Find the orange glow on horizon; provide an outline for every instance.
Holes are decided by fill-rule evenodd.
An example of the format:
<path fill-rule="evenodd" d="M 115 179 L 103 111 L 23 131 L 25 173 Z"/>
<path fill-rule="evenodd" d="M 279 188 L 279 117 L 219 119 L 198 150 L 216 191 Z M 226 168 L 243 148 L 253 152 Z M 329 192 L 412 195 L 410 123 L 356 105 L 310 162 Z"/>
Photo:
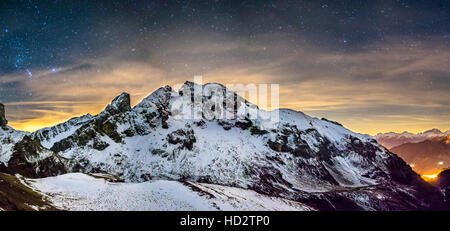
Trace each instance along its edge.
<path fill-rule="evenodd" d="M 94 115 L 102 110 L 112 99 L 123 91 L 130 93 L 132 104 L 136 104 L 143 98 L 162 86 L 180 84 L 187 80 L 193 81 L 189 78 L 164 80 L 163 75 L 153 69 L 148 70 L 144 67 L 137 65 L 118 65 L 117 70 L 105 73 L 75 73 L 63 78 L 82 79 L 79 81 L 58 83 L 58 86 L 49 90 L 47 86 L 55 83 L 55 76 L 42 76 L 39 83 L 31 79 L 30 87 L 36 88 L 36 91 L 45 93 L 45 99 L 55 99 L 51 101 L 41 100 L 26 102 L 6 102 L 7 117 L 11 126 L 18 130 L 32 132 L 42 128 L 52 126 L 66 121 L 71 118 L 89 113 Z M 374 135 L 380 132 L 401 132 L 406 131 L 417 133 L 437 127 L 443 131 L 450 130 L 450 122 L 435 117 L 425 119 L 414 115 L 380 116 L 364 116 L 335 114 L 336 111 L 349 110 L 360 105 L 364 105 L 364 102 L 355 103 L 350 101 L 345 97 L 337 97 L 310 90 L 317 89 L 314 83 L 304 83 L 307 85 L 280 85 L 279 107 L 303 112 L 313 117 L 326 118 L 340 123 L 350 130 L 358 133 Z M 264 75 L 246 75 L 238 72 L 234 78 L 228 77 L 233 75 L 227 72 L 203 78 L 203 83 L 215 82 L 224 84 L 231 83 L 253 84 L 277 82 L 272 77 Z M 264 107 L 256 102 L 245 98 L 263 109 L 277 109 L 271 107 L 270 96 L 268 95 L 268 106 Z M 298 93 L 301 92 L 301 97 L 297 99 Z M 47 108 L 46 110 L 37 109 L 42 107 Z M 11 106 L 16 106 L 12 112 Z M 155 80 L 149 82 L 150 77 Z M 8 119 L 8 115 L 15 119 Z M 341 86 L 342 90 L 348 89 Z M 70 87 L 70 92 L 66 91 Z"/>
<path fill-rule="evenodd" d="M 429 172 L 422 174 L 419 175 L 426 181 L 431 182 L 435 182 L 433 181 L 437 180 L 438 175 L 443 171 L 447 169 L 441 169 L 435 172 Z"/>
<path fill-rule="evenodd" d="M 428 181 L 432 181 L 436 179 L 438 175 L 439 174 L 424 175 L 426 174 L 422 175 L 421 175 L 424 180 Z"/>
<path fill-rule="evenodd" d="M 18 123 L 12 122 L 7 125 L 9 125 L 15 129 L 21 131 L 30 132 L 30 133 L 38 130 L 44 128 L 54 126 L 58 124 L 66 121 L 67 120 L 53 121 L 47 121 L 47 119 L 43 119 L 42 121 L 35 121 L 35 120 L 24 122 L 23 123 L 19 122 Z"/>
<path fill-rule="evenodd" d="M 73 112 L 64 112 L 47 110 L 45 111 L 41 110 L 41 116 L 32 119 L 16 120 L 16 121 L 9 119 L 9 125 L 17 130 L 31 132 L 47 127 L 53 126 L 66 121 L 74 117 L 81 116 L 89 113 L 95 115 L 105 108 L 116 95 L 112 94 L 107 99 L 103 98 L 96 101 L 87 103 L 83 102 L 78 104 L 76 101 L 72 102 L 73 108 Z M 355 120 L 352 118 L 347 118 L 341 119 L 326 115 L 316 114 L 312 111 L 308 111 L 307 108 L 299 108 L 288 102 L 289 100 L 280 98 L 280 108 L 288 108 L 306 113 L 308 115 L 319 118 L 324 117 L 331 120 L 336 121 L 344 125 L 348 129 L 355 132 L 364 134 L 375 135 L 378 133 L 393 132 L 401 133 L 405 131 L 417 133 L 437 127 L 443 131 L 450 130 L 450 127 L 442 126 L 436 126 L 432 125 L 423 127 L 409 127 L 393 129 L 393 126 L 389 125 L 389 121 L 381 120 L 374 122 L 373 120 L 367 121 Z M 144 93 L 140 92 L 131 97 L 132 105 L 136 105 L 140 100 L 147 95 Z M 57 108 L 67 108 L 67 102 L 57 102 L 59 103 L 50 102 L 49 104 L 53 104 Z M 6 104 L 7 110 L 9 105 L 28 105 L 22 103 L 18 104 L 10 103 Z M 380 124 L 388 124 L 390 128 L 386 128 L 380 127 Z M 261 108 L 271 110 L 276 108 L 270 108 L 270 104 L 268 108 Z M 34 109 L 34 113 L 40 110 Z M 259 106 L 258 102 L 255 103 Z"/>

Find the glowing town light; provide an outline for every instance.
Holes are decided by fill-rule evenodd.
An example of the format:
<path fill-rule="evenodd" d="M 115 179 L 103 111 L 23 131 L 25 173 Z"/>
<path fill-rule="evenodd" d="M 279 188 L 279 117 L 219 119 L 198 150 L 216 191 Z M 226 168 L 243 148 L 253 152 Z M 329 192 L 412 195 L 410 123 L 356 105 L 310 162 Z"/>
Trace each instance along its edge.
<path fill-rule="evenodd" d="M 422 177 L 426 180 L 432 180 L 436 178 L 438 174 L 433 174 L 431 175 L 422 175 Z"/>

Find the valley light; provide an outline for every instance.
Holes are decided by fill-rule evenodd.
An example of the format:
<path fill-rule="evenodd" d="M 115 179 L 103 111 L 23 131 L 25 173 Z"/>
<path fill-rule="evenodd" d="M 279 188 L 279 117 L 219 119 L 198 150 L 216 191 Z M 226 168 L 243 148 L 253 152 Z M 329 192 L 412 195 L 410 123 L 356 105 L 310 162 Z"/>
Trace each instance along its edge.
<path fill-rule="evenodd" d="M 438 174 L 433 174 L 431 175 L 422 175 L 425 179 L 426 180 L 432 180 L 436 178 Z"/>
<path fill-rule="evenodd" d="M 410 164 L 410 167 L 414 168 L 415 166 L 415 164 Z"/>
<path fill-rule="evenodd" d="M 441 161 L 437 163 L 439 164 L 437 165 L 443 165 L 445 163 Z"/>

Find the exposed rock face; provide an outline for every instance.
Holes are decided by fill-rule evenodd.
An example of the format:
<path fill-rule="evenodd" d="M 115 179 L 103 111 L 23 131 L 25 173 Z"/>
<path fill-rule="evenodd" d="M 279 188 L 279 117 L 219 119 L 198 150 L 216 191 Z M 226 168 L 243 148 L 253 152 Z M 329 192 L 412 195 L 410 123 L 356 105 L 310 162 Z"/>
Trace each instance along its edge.
<path fill-rule="evenodd" d="M 25 136 L 22 140 L 14 145 L 13 152 L 7 164 L 0 163 L 0 172 L 3 172 L 11 174 L 19 174 L 28 177 L 33 178 L 37 178 L 60 175 L 67 172 L 62 159 L 58 157 L 55 153 L 42 147 L 38 140 L 34 140 L 29 136 Z"/>
<path fill-rule="evenodd" d="M 0 103 L 0 127 L 4 129 L 8 128 L 7 127 L 8 120 L 7 122 L 5 114 L 5 109 L 4 105 Z"/>
<path fill-rule="evenodd" d="M 123 93 L 115 98 L 110 105 L 107 106 L 105 110 L 106 111 L 113 115 L 114 114 L 122 113 L 131 110 L 130 101 L 130 96 L 129 94 L 124 92 L 125 93 Z"/>
<path fill-rule="evenodd" d="M 195 135 L 193 130 L 189 127 L 186 129 L 179 129 L 167 135 L 167 139 L 170 144 L 180 144 L 180 149 L 186 148 L 189 150 L 193 150 L 193 144 L 194 144 L 196 140 Z"/>

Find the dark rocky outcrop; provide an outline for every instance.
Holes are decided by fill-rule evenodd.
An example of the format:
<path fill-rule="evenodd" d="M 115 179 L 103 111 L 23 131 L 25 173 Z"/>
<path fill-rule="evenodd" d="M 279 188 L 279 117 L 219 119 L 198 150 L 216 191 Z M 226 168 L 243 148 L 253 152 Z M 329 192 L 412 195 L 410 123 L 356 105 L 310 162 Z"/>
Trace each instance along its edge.
<path fill-rule="evenodd" d="M 60 158 L 54 153 L 47 149 L 42 146 L 38 140 L 33 140 L 30 136 L 26 136 L 14 146 L 12 155 L 6 167 L 4 164 L 0 163 L 0 172 L 12 174 L 19 174 L 26 177 L 33 178 L 38 178 L 58 175 L 63 174 L 67 172 L 64 164 L 62 159 Z"/>
<path fill-rule="evenodd" d="M 170 144 L 181 144 L 180 148 L 185 148 L 189 150 L 193 150 L 193 146 L 196 141 L 195 135 L 193 130 L 191 128 L 188 128 L 184 129 L 179 129 L 169 134 L 168 133 L 167 139 Z"/>
<path fill-rule="evenodd" d="M 125 92 L 113 99 L 112 103 L 107 106 L 105 110 L 106 111 L 113 115 L 115 114 L 127 112 L 127 111 L 131 110 L 130 95 L 127 93 Z"/>
<path fill-rule="evenodd" d="M 286 126 L 281 129 L 276 131 L 277 134 L 274 140 L 268 140 L 268 146 L 273 150 L 279 152 L 287 152 L 292 154 L 297 157 L 307 158 L 311 158 L 316 156 L 320 157 L 320 150 L 318 155 L 309 147 L 307 143 L 302 137 L 303 135 L 307 134 L 316 136 L 318 143 L 319 141 L 322 145 L 326 147 L 329 142 L 318 134 L 316 130 L 299 131 L 296 126 Z M 333 153 L 329 150 L 327 150 L 327 156 Z"/>
<path fill-rule="evenodd" d="M 8 120 L 7 122 L 5 114 L 5 109 L 4 105 L 0 103 L 0 127 L 4 129 L 8 128 L 7 127 Z"/>
<path fill-rule="evenodd" d="M 437 178 L 437 182 L 436 182 L 439 187 L 444 188 L 450 187 L 450 169 L 446 169 L 438 174 Z"/>
<path fill-rule="evenodd" d="M 343 126 L 342 127 L 344 126 L 340 123 L 335 121 L 329 120 L 326 118 L 321 118 L 321 120 L 329 122 L 339 126 Z"/>

